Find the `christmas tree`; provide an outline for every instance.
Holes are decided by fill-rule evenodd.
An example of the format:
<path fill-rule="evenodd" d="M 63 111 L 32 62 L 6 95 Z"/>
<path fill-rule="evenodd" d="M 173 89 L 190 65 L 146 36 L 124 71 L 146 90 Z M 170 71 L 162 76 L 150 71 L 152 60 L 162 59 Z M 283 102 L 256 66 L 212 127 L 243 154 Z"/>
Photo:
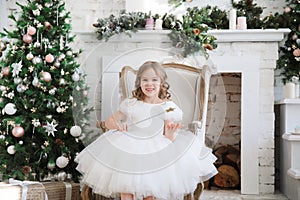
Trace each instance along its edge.
<path fill-rule="evenodd" d="M 40 181 L 53 179 L 78 181 L 80 175 L 76 170 L 75 155 L 84 148 L 81 138 L 86 132 L 88 125 L 88 117 L 91 109 L 87 107 L 87 94 L 88 88 L 84 81 L 85 75 L 76 60 L 82 51 L 74 52 L 70 46 L 76 36 L 71 34 L 70 13 L 66 11 L 64 0 L 28 0 L 27 5 L 18 4 L 22 10 L 18 19 L 13 14 L 8 17 L 16 23 L 16 28 L 12 31 L 4 30 L 5 40 L 0 41 L 0 49 L 6 53 L 0 59 L 1 70 L 0 79 L 0 107 L 1 111 L 0 132 L 0 172 L 4 179 L 11 178 L 22 180 L 36 180 Z"/>
<path fill-rule="evenodd" d="M 300 1 L 298 0 L 287 0 L 287 5 L 284 12 L 287 17 L 288 23 L 288 27 L 291 31 L 288 35 L 288 36 L 283 47 L 280 48 L 280 56 L 278 61 L 277 62 L 277 67 L 282 70 L 283 79 L 282 79 L 284 83 L 291 81 L 293 77 L 299 78 L 300 68 Z"/>

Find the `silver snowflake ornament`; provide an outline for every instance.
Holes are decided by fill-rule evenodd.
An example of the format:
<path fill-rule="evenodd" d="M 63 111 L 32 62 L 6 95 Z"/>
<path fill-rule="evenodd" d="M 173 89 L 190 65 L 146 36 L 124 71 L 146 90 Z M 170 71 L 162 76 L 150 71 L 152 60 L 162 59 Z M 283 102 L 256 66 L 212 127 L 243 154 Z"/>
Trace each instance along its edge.
<path fill-rule="evenodd" d="M 45 128 L 47 133 L 48 133 L 48 136 L 50 136 L 50 133 L 54 138 L 55 136 L 54 132 L 57 131 L 56 128 L 56 126 L 59 124 L 55 124 L 55 123 L 54 119 L 50 124 L 47 120 L 47 125 L 43 127 Z"/>

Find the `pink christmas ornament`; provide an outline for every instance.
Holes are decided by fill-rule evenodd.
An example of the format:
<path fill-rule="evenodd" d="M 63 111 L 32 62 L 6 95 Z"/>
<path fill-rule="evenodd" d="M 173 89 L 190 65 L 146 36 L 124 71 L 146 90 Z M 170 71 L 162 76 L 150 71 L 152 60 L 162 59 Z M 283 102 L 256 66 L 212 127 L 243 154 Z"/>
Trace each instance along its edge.
<path fill-rule="evenodd" d="M 23 41 L 28 44 L 30 44 L 32 41 L 32 36 L 28 34 L 25 34 L 23 37 Z"/>
<path fill-rule="evenodd" d="M 8 67 L 4 67 L 2 70 L 2 74 L 6 76 L 10 75 L 10 68 Z"/>
<path fill-rule="evenodd" d="M 299 57 L 300 55 L 300 49 L 296 49 L 293 51 L 293 55 L 297 57 Z"/>
<path fill-rule="evenodd" d="M 33 34 L 34 36 L 36 32 L 36 28 L 31 26 L 28 28 L 28 29 L 27 33 L 32 36 Z"/>
<path fill-rule="evenodd" d="M 51 74 L 48 72 L 42 72 L 42 81 L 43 79 L 46 83 L 47 82 L 51 81 L 52 77 L 51 79 Z"/>
<path fill-rule="evenodd" d="M 14 136 L 18 138 L 23 136 L 24 134 L 24 128 L 20 126 L 15 126 L 12 131 L 13 136 Z"/>
<path fill-rule="evenodd" d="M 46 62 L 48 63 L 52 63 L 54 60 L 54 56 L 51 54 L 47 54 L 45 58 Z"/>

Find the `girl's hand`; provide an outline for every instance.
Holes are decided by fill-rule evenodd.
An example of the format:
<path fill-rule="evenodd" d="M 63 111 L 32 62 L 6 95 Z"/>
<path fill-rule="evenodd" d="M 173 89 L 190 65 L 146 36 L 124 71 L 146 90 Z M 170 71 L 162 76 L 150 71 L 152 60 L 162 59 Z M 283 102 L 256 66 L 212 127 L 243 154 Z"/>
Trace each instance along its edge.
<path fill-rule="evenodd" d="M 182 124 L 180 123 L 174 123 L 174 122 L 169 120 L 165 120 L 164 133 L 165 136 L 172 141 L 174 141 L 175 137 L 175 133 L 178 129 L 182 128 Z"/>
<path fill-rule="evenodd" d="M 120 123 L 117 123 L 117 130 L 119 131 L 123 131 L 127 132 L 128 131 L 128 127 L 127 123 L 122 122 L 118 122 Z"/>

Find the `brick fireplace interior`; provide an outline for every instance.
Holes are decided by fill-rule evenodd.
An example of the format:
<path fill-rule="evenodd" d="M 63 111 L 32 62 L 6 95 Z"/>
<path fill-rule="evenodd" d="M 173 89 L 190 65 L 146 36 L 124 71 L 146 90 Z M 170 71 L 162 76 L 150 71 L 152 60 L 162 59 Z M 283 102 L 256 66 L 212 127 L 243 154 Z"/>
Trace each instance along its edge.
<path fill-rule="evenodd" d="M 223 172 L 205 184 L 207 188 L 234 189 L 240 189 L 240 177 L 241 173 L 240 168 L 241 124 L 241 73 L 221 73 L 211 76 L 208 108 L 207 123 L 206 144 L 213 149 L 214 154 L 216 155 L 218 159 L 215 164 L 218 169 Z"/>

